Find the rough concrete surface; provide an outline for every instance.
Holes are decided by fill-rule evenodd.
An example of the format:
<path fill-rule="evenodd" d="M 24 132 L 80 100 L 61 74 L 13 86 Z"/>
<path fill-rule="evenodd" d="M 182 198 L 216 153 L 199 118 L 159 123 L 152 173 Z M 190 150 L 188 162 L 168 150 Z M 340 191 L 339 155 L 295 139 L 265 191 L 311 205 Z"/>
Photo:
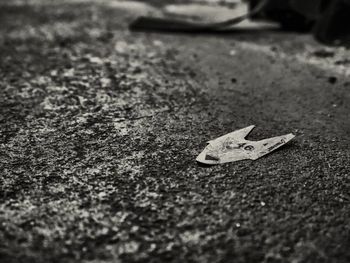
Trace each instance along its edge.
<path fill-rule="evenodd" d="M 349 70 L 350 52 L 343 48 L 327 48 L 314 42 L 310 36 L 271 31 L 234 31 L 218 34 L 193 35 L 129 32 L 127 26 L 139 9 L 128 10 L 116 1 L 1 1 L 0 8 L 0 262 L 292 262 L 350 262 L 350 170 L 349 157 L 350 113 Z M 257 126 L 250 139 L 261 139 L 292 132 L 298 136 L 285 147 L 256 161 L 245 161 L 210 167 L 200 167 L 194 159 L 205 146 L 205 141 L 252 124 Z"/>

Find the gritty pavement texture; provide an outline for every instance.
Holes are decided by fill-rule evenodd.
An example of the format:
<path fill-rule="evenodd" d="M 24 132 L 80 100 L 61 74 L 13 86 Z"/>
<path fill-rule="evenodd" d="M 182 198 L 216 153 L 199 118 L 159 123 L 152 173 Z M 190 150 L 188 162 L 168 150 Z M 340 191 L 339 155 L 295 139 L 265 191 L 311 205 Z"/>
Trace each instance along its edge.
<path fill-rule="evenodd" d="M 350 52 L 343 48 L 327 48 L 314 42 L 310 36 L 265 31 L 231 32 L 217 34 L 195 35 L 128 32 L 127 25 L 141 9 L 127 10 L 115 1 L 31 1 L 27 2 L 1 0 L 0 8 L 0 262 L 209 262 L 350 262 L 350 140 L 350 84 L 349 80 Z M 258 126 L 248 139 L 261 139 L 293 132 L 297 136 L 291 143 L 277 151 L 256 161 L 245 161 L 210 167 L 201 167 L 194 160 L 203 149 L 206 141 L 251 124 Z"/>

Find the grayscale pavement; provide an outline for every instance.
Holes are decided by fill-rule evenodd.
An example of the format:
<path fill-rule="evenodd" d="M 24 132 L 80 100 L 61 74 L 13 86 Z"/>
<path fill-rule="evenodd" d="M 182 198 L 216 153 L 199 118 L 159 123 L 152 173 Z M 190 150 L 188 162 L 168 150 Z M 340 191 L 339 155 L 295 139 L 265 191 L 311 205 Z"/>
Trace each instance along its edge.
<path fill-rule="evenodd" d="M 82 262 L 86 263 L 111 262 L 350 262 L 350 256 L 350 89 L 350 52 L 344 48 L 326 47 L 315 42 L 311 36 L 267 30 L 233 31 L 217 34 L 178 34 L 129 32 L 127 26 L 138 14 L 154 12 L 153 8 L 142 4 L 113 1 L 2 1 L 0 5 L 0 262 Z M 293 132 L 297 137 L 284 147 L 256 161 L 245 161 L 204 168 L 195 162 L 196 156 L 204 149 L 206 141 L 253 124 L 257 126 L 249 138 L 256 140 Z"/>

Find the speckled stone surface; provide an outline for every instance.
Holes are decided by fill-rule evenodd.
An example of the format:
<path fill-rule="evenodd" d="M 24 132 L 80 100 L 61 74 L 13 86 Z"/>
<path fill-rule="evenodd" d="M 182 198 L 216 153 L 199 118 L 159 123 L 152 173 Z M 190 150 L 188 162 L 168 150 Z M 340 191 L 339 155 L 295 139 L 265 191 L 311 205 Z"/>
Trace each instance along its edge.
<path fill-rule="evenodd" d="M 215 35 L 190 35 L 128 32 L 127 25 L 136 14 L 120 8 L 101 4 L 97 1 L 47 4 L 43 1 L 12 5 L 3 0 L 0 7 L 0 262 L 202 262 L 350 262 L 350 142 L 350 97 L 348 67 L 349 51 L 339 48 L 326 48 L 314 42 L 309 36 L 272 32 L 231 32 Z M 249 138 L 255 140 L 292 132 L 298 135 L 289 145 L 257 161 L 245 161 L 210 167 L 201 167 L 194 160 L 207 141 L 251 124 L 258 126 Z"/>

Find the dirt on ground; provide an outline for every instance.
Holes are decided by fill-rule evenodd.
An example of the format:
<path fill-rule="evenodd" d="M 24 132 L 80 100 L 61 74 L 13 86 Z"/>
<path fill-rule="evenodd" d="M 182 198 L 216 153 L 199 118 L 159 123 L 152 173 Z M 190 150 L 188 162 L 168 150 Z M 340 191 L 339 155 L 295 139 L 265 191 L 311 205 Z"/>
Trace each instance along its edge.
<path fill-rule="evenodd" d="M 154 8 L 143 4 L 115 1 L 2 1 L 0 6 L 0 262 L 209 262 L 350 262 L 350 230 L 350 105 L 349 78 L 350 52 L 344 48 L 326 47 L 315 42 L 311 36 L 274 31 L 249 30 L 200 35 L 130 32 L 126 26 L 139 14 L 158 12 Z M 256 161 L 244 161 L 203 168 L 194 161 L 209 140 L 252 124 L 257 126 L 249 139 L 256 140 L 293 132 L 297 137 L 283 148 Z"/>

